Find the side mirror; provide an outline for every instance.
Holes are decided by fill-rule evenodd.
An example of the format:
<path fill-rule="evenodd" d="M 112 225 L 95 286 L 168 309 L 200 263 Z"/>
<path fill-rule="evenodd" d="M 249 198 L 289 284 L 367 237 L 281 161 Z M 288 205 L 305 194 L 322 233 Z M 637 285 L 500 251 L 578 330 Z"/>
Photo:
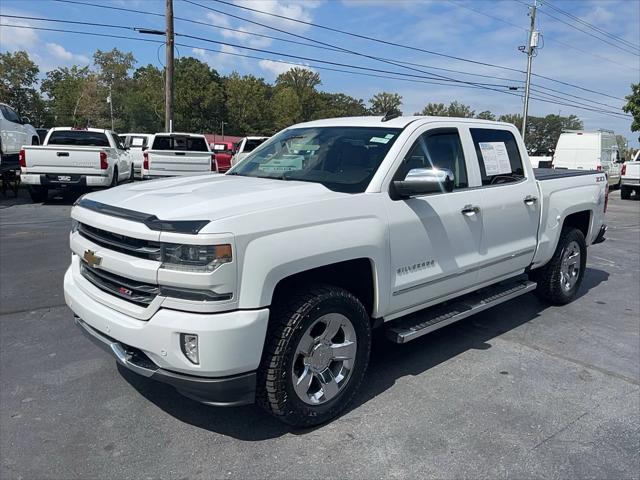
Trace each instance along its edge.
<path fill-rule="evenodd" d="M 431 169 L 420 168 L 410 170 L 407 174 L 404 180 L 396 181 L 393 182 L 395 192 L 402 198 L 409 198 L 414 196 L 432 193 L 441 193 L 453 191 L 455 178 L 453 172 L 448 169 Z"/>

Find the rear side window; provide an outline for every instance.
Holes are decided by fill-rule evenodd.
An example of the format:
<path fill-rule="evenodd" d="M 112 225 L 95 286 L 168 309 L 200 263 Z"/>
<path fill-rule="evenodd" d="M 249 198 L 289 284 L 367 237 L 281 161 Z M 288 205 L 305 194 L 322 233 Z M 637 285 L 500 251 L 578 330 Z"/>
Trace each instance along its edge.
<path fill-rule="evenodd" d="M 497 129 L 477 129 L 471 128 L 470 130 L 478 159 L 483 186 L 516 182 L 524 179 L 524 168 L 516 140 L 510 131 Z"/>
<path fill-rule="evenodd" d="M 107 137 L 104 133 L 78 130 L 60 130 L 58 131 L 53 131 L 50 136 L 48 141 L 48 145 L 88 146 L 106 147 L 110 146 Z"/>
<path fill-rule="evenodd" d="M 0 106 L 0 109 L 5 119 L 13 123 L 20 123 L 20 119 L 16 112 L 12 109 L 10 107 L 4 106 Z"/>
<path fill-rule="evenodd" d="M 190 151 L 207 152 L 208 150 L 205 138 L 201 137 L 175 136 L 156 136 L 153 143 L 152 150 L 167 150 Z"/>
<path fill-rule="evenodd" d="M 246 152 L 250 152 L 252 151 L 264 142 L 267 139 L 247 139 L 243 151 Z"/>

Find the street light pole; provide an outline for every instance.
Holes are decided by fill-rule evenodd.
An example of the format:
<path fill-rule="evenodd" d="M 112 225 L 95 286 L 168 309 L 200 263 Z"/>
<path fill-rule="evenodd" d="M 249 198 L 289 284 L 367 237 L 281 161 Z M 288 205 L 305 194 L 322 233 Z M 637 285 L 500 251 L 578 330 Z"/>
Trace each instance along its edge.
<path fill-rule="evenodd" d="M 165 91 L 165 129 L 168 133 L 173 131 L 174 106 L 174 33 L 173 8 L 173 0 L 166 0 L 166 68 Z"/>
<path fill-rule="evenodd" d="M 222 121 L 221 122 L 222 139 L 223 143 L 224 141 L 224 126 L 226 122 Z"/>

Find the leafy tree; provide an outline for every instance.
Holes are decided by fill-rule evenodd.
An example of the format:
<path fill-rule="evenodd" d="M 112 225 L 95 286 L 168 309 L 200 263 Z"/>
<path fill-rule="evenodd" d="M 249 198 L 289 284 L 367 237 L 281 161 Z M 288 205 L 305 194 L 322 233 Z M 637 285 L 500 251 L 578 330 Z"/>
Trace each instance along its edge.
<path fill-rule="evenodd" d="M 400 109 L 402 105 L 402 96 L 396 93 L 381 92 L 374 95 L 369 101 L 370 105 L 370 113 L 373 115 L 384 115 L 388 113 L 403 115 Z"/>
<path fill-rule="evenodd" d="M 300 121 L 307 121 L 313 119 L 318 108 L 318 98 L 316 87 L 322 83 L 319 74 L 308 69 L 300 67 L 295 67 L 277 76 L 276 82 L 276 89 L 288 88 L 296 94 L 301 110 Z"/>
<path fill-rule="evenodd" d="M 366 115 L 367 109 L 362 99 L 358 99 L 341 93 L 334 93 L 318 92 L 318 109 L 314 118 L 330 118 L 335 117 L 362 116 Z"/>
<path fill-rule="evenodd" d="M 620 155 L 620 158 L 626 159 L 627 160 L 631 158 L 631 151 L 627 149 L 628 144 L 627 140 L 624 136 L 620 135 L 616 135 L 616 141 Z"/>
<path fill-rule="evenodd" d="M 516 128 L 520 131 L 522 127 L 522 115 L 518 114 L 504 114 L 499 116 L 498 121 L 503 122 L 510 123 L 516 126 Z"/>
<path fill-rule="evenodd" d="M 640 83 L 636 84 L 631 85 L 632 92 L 624 98 L 628 101 L 622 109 L 627 113 L 632 114 L 633 118 L 631 129 L 633 132 L 640 131 Z M 639 138 L 640 141 L 640 135 Z"/>
<path fill-rule="evenodd" d="M 299 122 L 302 115 L 302 105 L 298 96 L 294 89 L 290 87 L 277 88 L 272 99 L 273 116 L 273 121 L 274 131 L 277 131 Z"/>
<path fill-rule="evenodd" d="M 215 70 L 210 69 L 208 65 L 193 57 L 181 57 L 175 63 L 175 78 L 174 119 L 175 123 L 173 127 L 174 131 L 202 132 L 207 131 L 216 131 L 224 117 L 224 93 L 221 78 Z"/>
<path fill-rule="evenodd" d="M 475 114 L 475 110 L 472 110 L 470 106 L 460 103 L 458 101 L 454 101 L 449 104 L 447 110 L 448 116 L 451 117 L 469 118 L 473 118 Z"/>
<path fill-rule="evenodd" d="M 136 70 L 133 75 L 131 87 L 128 91 L 124 99 L 124 103 L 126 107 L 126 111 L 125 115 L 128 120 L 130 130 L 151 133 L 158 132 L 164 130 L 164 111 L 165 104 L 163 71 L 150 64 Z"/>
<path fill-rule="evenodd" d="M 14 53 L 8 52 L 0 54 L 0 99 L 13 107 L 22 116 L 28 117 L 33 124 L 39 125 L 44 123 L 46 119 L 45 106 L 36 88 L 39 70 L 37 66 L 29 57 L 26 51 L 18 51 Z"/>
<path fill-rule="evenodd" d="M 559 137 L 563 130 L 579 130 L 583 128 L 583 124 L 578 117 L 571 115 L 568 117 L 563 117 L 553 114 L 542 117 L 528 117 L 527 134 L 525 139 L 528 151 L 536 153 L 545 153 L 554 151 Z"/>
<path fill-rule="evenodd" d="M 496 117 L 492 112 L 488 111 L 482 111 L 476 115 L 476 118 L 481 119 L 495 121 Z"/>
<path fill-rule="evenodd" d="M 228 131 L 239 135 L 256 134 L 268 132 L 272 129 L 272 111 L 270 103 L 271 88 L 262 78 L 258 78 L 252 75 L 240 76 L 237 72 L 233 72 L 224 82 L 226 97 L 225 103 L 228 126 Z"/>
<path fill-rule="evenodd" d="M 129 73 L 135 65 L 135 59 L 132 53 L 128 52 L 123 52 L 115 48 L 109 51 L 96 50 L 93 56 L 94 64 L 96 68 L 96 76 L 97 84 L 95 89 L 96 97 L 96 101 L 105 103 L 107 98 L 109 98 L 113 111 L 115 129 L 121 131 L 128 128 L 130 122 L 126 117 L 127 107 L 126 102 L 132 87 L 132 82 Z M 106 108 L 108 118 L 101 120 L 110 128 L 111 123 L 110 118 L 110 109 Z"/>
<path fill-rule="evenodd" d="M 85 86 L 88 81 L 91 74 L 88 67 L 83 67 L 73 66 L 58 68 L 47 72 L 46 77 L 41 84 L 41 91 L 47 96 L 48 100 L 49 113 L 53 118 L 53 124 L 60 126 L 72 126 L 76 125 L 76 120 L 79 113 L 79 107 L 83 94 L 86 94 Z"/>
<path fill-rule="evenodd" d="M 446 106 L 442 103 L 428 103 L 421 112 L 416 112 L 415 115 L 432 116 L 448 116 L 448 111 Z"/>

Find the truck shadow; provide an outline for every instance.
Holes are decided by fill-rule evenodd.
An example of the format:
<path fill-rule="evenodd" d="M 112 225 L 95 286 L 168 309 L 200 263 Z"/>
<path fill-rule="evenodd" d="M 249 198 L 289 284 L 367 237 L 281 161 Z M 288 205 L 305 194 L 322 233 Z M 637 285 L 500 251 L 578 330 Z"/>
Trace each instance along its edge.
<path fill-rule="evenodd" d="M 529 293 L 404 345 L 393 344 L 385 339 L 382 328 L 375 332 L 369 369 L 358 395 L 345 413 L 354 412 L 361 406 L 392 387 L 402 377 L 419 375 L 471 349 L 486 350 L 491 348 L 490 340 L 537 318 L 549 305 L 539 300 L 534 294 Z M 273 418 L 255 405 L 231 408 L 219 408 L 202 405 L 179 394 L 171 387 L 139 376 L 119 366 L 119 370 L 124 379 L 144 397 L 167 413 L 179 420 L 199 428 L 245 441 L 257 441 L 279 437 L 286 434 L 304 435 L 324 426 L 307 429 L 296 429 L 285 425 Z M 578 299 L 603 282 L 608 280 L 609 274 L 602 270 L 587 267 Z M 351 424 L 359 422 L 358 416 L 354 413 L 350 420 Z M 345 421 L 338 418 L 334 422 Z"/>

